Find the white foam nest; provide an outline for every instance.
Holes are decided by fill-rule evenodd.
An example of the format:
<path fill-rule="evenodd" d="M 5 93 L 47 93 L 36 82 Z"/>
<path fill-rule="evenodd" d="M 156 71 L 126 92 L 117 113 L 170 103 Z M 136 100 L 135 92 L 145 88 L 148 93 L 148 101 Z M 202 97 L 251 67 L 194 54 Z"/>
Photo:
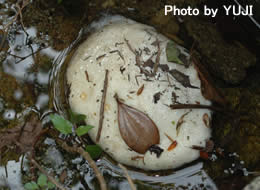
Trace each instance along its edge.
<path fill-rule="evenodd" d="M 104 112 L 103 127 L 101 133 L 99 144 L 105 152 L 117 161 L 124 164 L 147 170 L 158 170 L 175 168 L 199 158 L 199 151 L 191 148 L 194 145 L 205 147 L 205 141 L 211 137 L 211 131 L 206 121 L 202 121 L 205 113 L 210 121 L 211 113 L 209 110 L 201 109 L 186 109 L 172 110 L 169 105 L 182 103 L 183 104 L 200 104 L 209 105 L 210 101 L 207 100 L 202 96 L 200 87 L 201 85 L 197 72 L 192 64 L 187 68 L 181 65 L 167 61 L 166 52 L 166 46 L 170 39 L 157 32 L 154 28 L 134 21 L 126 18 L 113 16 L 92 25 L 97 29 L 78 47 L 73 56 L 67 69 L 67 82 L 70 87 L 69 103 L 73 111 L 87 115 L 86 123 L 96 127 L 90 130 L 89 135 L 94 142 L 96 141 L 100 117 L 100 113 L 101 101 L 104 90 L 105 71 L 109 70 Z M 160 141 L 158 145 L 163 151 L 159 157 L 154 153 L 148 150 L 145 154 L 140 154 L 130 149 L 123 139 L 119 131 L 117 102 L 114 96 L 116 94 L 123 100 L 125 104 L 134 108 L 144 113 L 150 117 L 156 125 L 159 131 Z M 185 87 L 163 68 L 159 67 L 155 75 L 150 77 L 143 73 L 136 61 L 136 52 L 140 57 L 140 63 L 143 64 L 150 58 L 155 64 L 157 62 L 158 46 L 155 41 L 160 43 L 160 50 L 159 65 L 168 65 L 169 70 L 176 69 L 189 77 L 191 85 L 198 88 Z M 171 150 L 167 150 L 172 143 L 167 135 L 177 142 L 177 146 Z M 185 57 L 189 59 L 189 56 L 184 48 L 176 46 Z M 178 131 L 178 135 L 176 127 L 182 116 L 183 122 Z M 153 71 L 153 67 L 148 66 L 143 68 L 151 74 Z M 143 85 L 143 90 L 140 95 L 137 93 L 140 89 Z M 156 95 L 160 94 L 158 99 Z M 130 47 L 135 51 L 131 51 Z"/>

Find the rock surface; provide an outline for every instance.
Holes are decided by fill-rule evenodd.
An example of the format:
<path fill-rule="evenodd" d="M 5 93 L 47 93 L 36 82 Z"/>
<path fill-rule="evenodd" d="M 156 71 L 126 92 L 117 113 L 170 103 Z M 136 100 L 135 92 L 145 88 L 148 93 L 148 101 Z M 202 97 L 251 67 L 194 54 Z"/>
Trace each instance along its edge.
<path fill-rule="evenodd" d="M 99 144 L 106 152 L 116 160 L 125 164 L 149 170 L 157 170 L 175 168 L 191 161 L 199 157 L 199 151 L 191 149 L 192 145 L 205 146 L 205 142 L 210 136 L 210 128 L 204 123 L 203 119 L 207 113 L 209 120 L 211 113 L 207 110 L 172 110 L 168 105 L 181 103 L 184 104 L 211 104 L 201 95 L 200 84 L 197 73 L 193 65 L 190 65 L 187 69 L 185 66 L 168 62 L 166 56 L 166 45 L 170 40 L 155 31 L 154 28 L 120 17 L 112 17 L 113 20 L 103 20 L 92 25 L 100 28 L 90 36 L 76 51 L 71 61 L 67 71 L 67 79 L 71 92 L 69 98 L 70 106 L 74 111 L 87 115 L 87 123 L 96 127 L 88 133 L 94 142 L 97 136 L 100 117 L 101 98 L 103 94 L 106 69 L 109 71 L 106 98 L 104 108 L 104 114 L 103 127 Z M 140 154 L 130 149 L 122 138 L 119 130 L 117 102 L 114 97 L 116 93 L 120 100 L 125 104 L 149 116 L 158 127 L 160 135 L 160 142 L 157 146 L 164 150 L 161 155 L 157 155 L 148 151 L 144 154 Z M 190 80 L 190 84 L 180 82 L 180 72 L 186 76 Z M 176 48 L 180 51 L 182 55 L 188 57 L 188 55 L 183 48 L 176 45 Z M 153 77 L 154 64 L 159 63 L 158 70 Z M 149 136 L 149 134 L 140 134 L 141 139 L 143 135 Z M 177 146 L 171 145 L 176 140 Z M 102 28 L 105 22 L 109 24 Z M 177 73 L 179 76 L 172 76 Z"/>

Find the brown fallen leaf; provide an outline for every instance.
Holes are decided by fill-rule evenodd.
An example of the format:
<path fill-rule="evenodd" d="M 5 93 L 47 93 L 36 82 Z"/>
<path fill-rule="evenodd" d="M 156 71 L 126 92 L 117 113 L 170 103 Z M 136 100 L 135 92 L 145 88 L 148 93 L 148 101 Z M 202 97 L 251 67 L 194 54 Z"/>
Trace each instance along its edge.
<path fill-rule="evenodd" d="M 142 91 L 143 93 L 144 88 L 144 84 L 138 89 L 137 94 L 137 96 L 141 95 Z"/>
<path fill-rule="evenodd" d="M 178 144 L 176 140 L 173 140 L 170 136 L 165 133 L 166 137 L 172 142 L 169 146 L 167 150 L 170 151 L 174 149 L 177 145 Z"/>
<path fill-rule="evenodd" d="M 183 73 L 175 69 L 173 69 L 169 71 L 169 75 L 170 74 L 180 83 L 186 88 L 188 87 L 191 88 L 197 88 L 199 87 L 193 86 L 191 85 L 190 80 L 188 75 L 186 75 Z"/>
<path fill-rule="evenodd" d="M 184 117 L 190 113 L 192 111 L 190 111 L 186 113 L 181 116 L 178 121 L 176 127 L 176 131 L 177 137 L 180 131 L 181 126 L 184 122 Z"/>
<path fill-rule="evenodd" d="M 0 140 L 0 150 L 5 147 L 8 146 L 12 145 L 16 145 L 19 147 L 19 151 L 22 153 L 26 153 L 27 151 L 31 151 L 34 147 L 37 141 L 41 135 L 44 131 L 42 129 L 42 124 L 40 120 L 39 120 L 37 116 L 33 116 L 31 119 L 24 124 L 21 124 L 14 127 L 15 128 L 8 129 L 1 133 Z"/>
<path fill-rule="evenodd" d="M 211 101 L 213 101 L 222 105 L 225 105 L 226 103 L 226 101 L 222 95 L 213 85 L 210 78 L 208 73 L 206 69 L 200 64 L 199 63 L 193 55 L 193 62 L 194 66 L 198 73 L 198 75 L 201 81 L 201 92 L 204 97 L 205 98 Z"/>
<path fill-rule="evenodd" d="M 144 154 L 152 145 L 159 144 L 160 140 L 159 131 L 157 127 L 150 117 L 144 113 L 140 111 L 121 102 L 117 95 L 115 95 L 116 100 L 118 105 L 118 120 L 120 133 L 123 139 L 128 146 L 135 151 L 141 154 Z"/>
<path fill-rule="evenodd" d="M 173 141 L 170 145 L 167 150 L 170 151 L 174 149 L 177 145 L 177 141 Z"/>

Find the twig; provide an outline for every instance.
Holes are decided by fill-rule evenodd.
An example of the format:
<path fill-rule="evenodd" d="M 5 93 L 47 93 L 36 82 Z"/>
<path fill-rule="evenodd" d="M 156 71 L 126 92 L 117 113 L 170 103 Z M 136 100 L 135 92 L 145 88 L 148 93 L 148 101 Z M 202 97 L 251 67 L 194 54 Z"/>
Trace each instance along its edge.
<path fill-rule="evenodd" d="M 63 149 L 64 149 L 69 152 L 75 152 L 79 153 L 82 157 L 84 157 L 85 160 L 87 160 L 90 166 L 91 167 L 92 167 L 100 184 L 101 190 L 107 190 L 106 182 L 105 181 L 103 176 L 100 172 L 96 164 L 88 153 L 89 152 L 86 152 L 83 148 L 75 146 L 72 147 L 66 144 L 68 143 L 64 142 L 61 145 Z"/>
<path fill-rule="evenodd" d="M 153 68 L 153 75 L 155 75 L 158 69 L 160 62 L 161 49 L 160 48 L 160 43 L 158 39 L 156 39 L 156 44 L 158 48 L 158 51 L 156 57 L 156 61 Z"/>
<path fill-rule="evenodd" d="M 12 54 L 7 52 L 7 54 L 16 58 L 21 59 L 18 61 L 14 63 L 17 64 L 31 56 L 35 56 L 34 55 L 42 50 L 48 48 L 46 47 L 42 47 L 44 48 L 39 48 L 39 49 L 23 57 Z"/>
<path fill-rule="evenodd" d="M 177 109 L 207 109 L 219 112 L 224 112 L 225 110 L 220 108 L 208 105 L 192 104 L 173 104 L 169 106 L 170 108 L 174 110 Z"/>
<path fill-rule="evenodd" d="M 21 8 L 17 2 L 16 4 L 16 8 L 17 6 L 19 10 L 17 12 L 14 17 L 9 23 L 5 25 L 3 29 L 4 31 L 8 29 L 10 25 L 14 23 L 17 19 L 17 18 L 20 14 L 20 16 L 22 20 L 22 12 L 21 14 L 22 10 L 31 2 L 28 0 L 24 0 L 22 1 L 22 5 Z M 22 27 L 23 27 L 23 23 L 21 20 Z"/>
<path fill-rule="evenodd" d="M 133 49 L 128 40 L 126 39 L 124 39 L 130 51 L 135 55 L 136 63 L 136 64 L 139 68 L 142 74 L 143 73 L 147 76 L 152 77 L 155 75 L 152 73 L 150 73 L 142 67 L 140 58 L 142 53 L 143 52 L 139 53 L 137 52 L 139 51 L 133 50 Z"/>
<path fill-rule="evenodd" d="M 34 158 L 30 158 L 31 163 L 35 166 L 45 175 L 46 175 L 49 181 L 56 185 L 57 188 L 61 190 L 66 190 L 66 188 L 61 184 L 51 175 L 40 166 Z"/>
<path fill-rule="evenodd" d="M 136 190 L 136 188 L 130 176 L 129 175 L 127 170 L 126 167 L 125 167 L 121 164 L 119 163 L 118 165 L 123 171 L 124 172 L 130 186 L 131 190 Z"/>
<path fill-rule="evenodd" d="M 104 83 L 103 92 L 101 103 L 100 109 L 99 124 L 98 132 L 96 138 L 96 142 L 98 143 L 100 139 L 102 129 L 103 125 L 104 115 L 104 109 L 106 96 L 107 92 L 108 80 L 108 75 L 109 71 L 107 70 L 106 70 Z"/>

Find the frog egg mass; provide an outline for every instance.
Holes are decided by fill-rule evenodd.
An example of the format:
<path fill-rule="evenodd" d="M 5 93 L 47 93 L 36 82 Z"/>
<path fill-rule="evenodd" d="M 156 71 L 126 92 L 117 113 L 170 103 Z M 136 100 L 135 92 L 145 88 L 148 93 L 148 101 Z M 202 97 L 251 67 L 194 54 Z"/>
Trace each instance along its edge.
<path fill-rule="evenodd" d="M 86 123 L 95 127 L 89 131 L 89 135 L 93 141 L 101 146 L 103 150 L 118 162 L 131 166 L 147 170 L 159 170 L 175 168 L 199 158 L 199 150 L 192 149 L 193 146 L 206 147 L 206 142 L 210 137 L 211 130 L 209 126 L 211 113 L 208 109 L 172 109 L 170 105 L 183 104 L 196 104 L 211 105 L 210 101 L 206 100 L 201 93 L 201 83 L 193 64 L 189 64 L 189 55 L 186 50 L 156 31 L 153 27 L 138 23 L 132 20 L 117 16 L 112 16 L 104 19 L 98 23 L 91 24 L 96 30 L 78 48 L 71 59 L 66 74 L 67 82 L 70 87 L 69 102 L 72 110 L 87 116 Z"/>

